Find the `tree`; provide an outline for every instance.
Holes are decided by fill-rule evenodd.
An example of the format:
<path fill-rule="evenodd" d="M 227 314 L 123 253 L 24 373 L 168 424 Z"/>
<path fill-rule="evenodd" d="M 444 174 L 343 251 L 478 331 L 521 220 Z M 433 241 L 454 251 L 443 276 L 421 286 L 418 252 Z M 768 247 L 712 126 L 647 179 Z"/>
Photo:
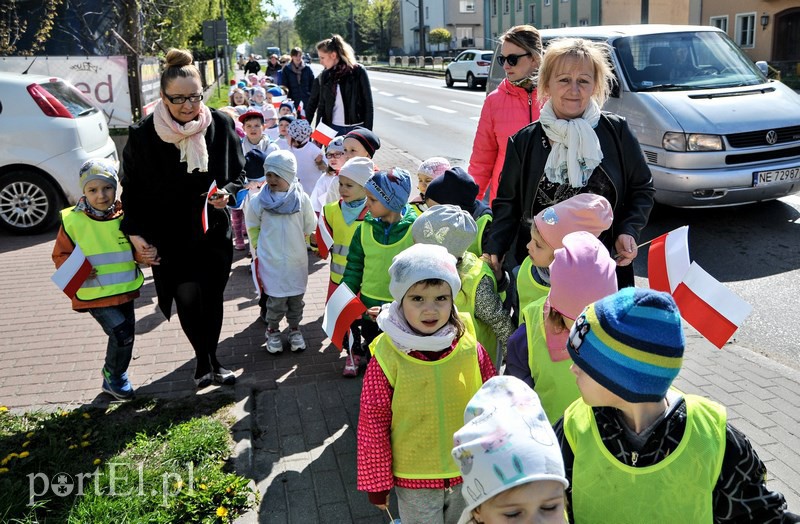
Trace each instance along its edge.
<path fill-rule="evenodd" d="M 439 45 L 445 43 L 450 43 L 451 39 L 451 33 L 447 29 L 443 28 L 436 28 L 431 30 L 429 34 L 429 43 L 437 45 L 437 50 L 440 50 Z"/>
<path fill-rule="evenodd" d="M 0 3 L 0 55 L 18 54 L 23 55 L 31 55 L 41 50 L 49 39 L 54 23 L 58 6 L 62 3 L 62 0 L 47 0 L 41 3 L 41 9 L 33 8 L 29 5 L 19 6 L 17 0 L 5 0 Z M 30 4 L 26 2 L 19 2 L 25 4 Z"/>
<path fill-rule="evenodd" d="M 225 13 L 228 27 L 229 39 L 230 43 L 234 45 L 248 41 L 252 41 L 262 30 L 266 25 L 268 17 L 271 13 L 263 7 L 261 0 L 225 0 Z M 273 0 L 264 0 L 263 5 L 273 6 Z"/>
<path fill-rule="evenodd" d="M 399 4 L 393 0 L 371 0 L 364 14 L 365 41 L 380 55 L 384 57 L 388 55 L 388 50 L 391 45 L 391 26 L 399 22 Z"/>

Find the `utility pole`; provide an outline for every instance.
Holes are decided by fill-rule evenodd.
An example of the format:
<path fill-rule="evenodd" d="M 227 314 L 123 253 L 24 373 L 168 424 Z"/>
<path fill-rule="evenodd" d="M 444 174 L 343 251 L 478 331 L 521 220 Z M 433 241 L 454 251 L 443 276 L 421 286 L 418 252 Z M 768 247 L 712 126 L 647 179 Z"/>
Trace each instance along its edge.
<path fill-rule="evenodd" d="M 222 43 L 223 45 L 223 72 L 226 86 L 228 82 L 228 69 L 229 65 L 228 56 L 228 38 L 227 27 L 225 17 L 225 13 L 224 0 L 220 0 L 221 14 L 222 26 L 226 28 L 225 31 L 225 38 Z"/>
<path fill-rule="evenodd" d="M 350 35 L 353 49 L 356 54 L 356 37 L 355 32 L 354 11 L 354 7 L 352 1 L 350 4 Z"/>
<path fill-rule="evenodd" d="M 420 56 L 425 56 L 425 39 L 424 24 L 425 26 L 424 17 L 424 13 L 423 0 L 418 0 L 419 20 L 419 36 L 420 52 Z"/>

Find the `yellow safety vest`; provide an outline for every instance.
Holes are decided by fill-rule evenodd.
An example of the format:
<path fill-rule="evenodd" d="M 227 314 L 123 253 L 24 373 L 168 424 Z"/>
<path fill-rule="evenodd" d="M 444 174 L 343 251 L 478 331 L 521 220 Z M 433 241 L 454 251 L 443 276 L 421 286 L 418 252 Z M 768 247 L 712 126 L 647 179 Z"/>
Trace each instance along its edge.
<path fill-rule="evenodd" d="M 331 258 L 330 275 L 331 280 L 337 285 L 341 283 L 347 262 L 347 257 L 351 241 L 356 229 L 362 222 L 366 213 L 366 207 L 360 215 L 352 224 L 348 225 L 344 219 L 341 209 L 341 202 L 332 202 L 325 205 L 323 209 L 325 219 L 330 226 L 333 233 L 333 244 L 330 249 Z"/>
<path fill-rule="evenodd" d="M 493 216 L 489 214 L 485 214 L 478 218 L 476 222 L 478 227 L 478 232 L 474 241 L 470 245 L 466 250 L 479 257 L 483 254 L 482 243 L 484 232 L 488 224 L 493 221 Z"/>
<path fill-rule="evenodd" d="M 478 286 L 483 276 L 489 276 L 493 282 L 495 291 L 497 289 L 494 275 L 490 267 L 483 261 L 477 258 L 473 253 L 465 252 L 461 262 L 458 266 L 459 274 L 461 281 L 461 290 L 456 294 L 454 302 L 459 312 L 467 313 L 473 317 L 477 339 L 493 359 L 497 349 L 497 339 L 492 327 L 474 316 L 475 312 L 475 299 Z"/>
<path fill-rule="evenodd" d="M 543 313 L 546 296 L 525 307 L 521 313 L 521 324 L 525 322 L 528 348 L 528 363 L 534 383 L 534 389 L 537 393 L 550 423 L 554 424 L 564 413 L 565 409 L 577 399 L 581 397 L 576 381 L 575 375 L 569 370 L 573 361 L 569 358 L 558 362 L 552 361 L 548 350 Z"/>
<path fill-rule="evenodd" d="M 699 396 L 685 395 L 687 418 L 684 434 L 676 449 L 667 457 L 655 465 L 637 468 L 620 463 L 607 449 L 601 439 L 591 408 L 580 399 L 567 408 L 564 420 L 564 431 L 574 455 L 572 483 L 572 499 L 575 524 L 607 523 L 624 524 L 657 523 L 684 523 L 701 524 L 713 522 L 712 493 L 720 475 L 726 440 L 726 411 L 724 407 Z"/>
<path fill-rule="evenodd" d="M 384 332 L 375 340 L 374 355 L 393 389 L 391 435 L 393 474 L 398 477 L 412 479 L 440 479 L 460 476 L 460 471 L 451 455 L 454 433 L 463 426 L 464 411 L 468 402 L 482 385 L 474 328 L 468 315 L 460 315 L 467 329 L 451 353 L 439 361 L 421 361 L 398 350 L 389 337 Z"/>
<path fill-rule="evenodd" d="M 113 219 L 102 221 L 90 219 L 83 211 L 73 211 L 73 206 L 60 211 L 64 230 L 73 242 L 79 245 L 84 254 L 97 273 L 95 278 L 87 279 L 76 293 L 76 298 L 82 301 L 89 301 L 128 293 L 139 289 L 144 281 L 143 275 L 134 260 L 132 247 L 127 237 L 119 229 L 122 216 Z"/>
<path fill-rule="evenodd" d="M 388 270 L 392 262 L 393 257 L 414 244 L 410 226 L 403 237 L 395 243 L 386 245 L 376 241 L 373 234 L 372 227 L 363 222 L 361 229 L 361 239 L 364 256 L 364 266 L 361 290 L 361 294 L 375 301 L 389 302 L 393 300 L 389 290 L 390 277 Z"/>
<path fill-rule="evenodd" d="M 549 294 L 550 288 L 539 283 L 532 277 L 532 259 L 527 255 L 521 264 L 517 277 L 516 285 L 520 311 L 524 310 L 526 306 Z"/>
<path fill-rule="evenodd" d="M 417 215 L 418 216 L 419 216 L 425 211 L 430 208 L 428 208 L 426 204 L 420 203 L 412 203 L 410 205 Z"/>

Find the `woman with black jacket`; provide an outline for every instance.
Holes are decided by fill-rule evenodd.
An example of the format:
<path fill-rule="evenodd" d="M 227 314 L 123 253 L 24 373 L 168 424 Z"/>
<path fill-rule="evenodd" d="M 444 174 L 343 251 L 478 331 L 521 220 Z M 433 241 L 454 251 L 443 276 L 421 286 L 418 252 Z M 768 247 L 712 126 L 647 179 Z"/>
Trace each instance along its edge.
<path fill-rule="evenodd" d="M 325 69 L 317 78 L 312 87 L 310 101 L 306 111 L 309 121 L 313 122 L 315 118 L 336 130 L 342 136 L 357 126 L 372 129 L 374 112 L 370 82 L 366 71 L 361 65 L 356 63 L 353 50 L 339 35 L 334 34 L 331 38 L 323 40 L 316 45 L 320 62 Z"/>

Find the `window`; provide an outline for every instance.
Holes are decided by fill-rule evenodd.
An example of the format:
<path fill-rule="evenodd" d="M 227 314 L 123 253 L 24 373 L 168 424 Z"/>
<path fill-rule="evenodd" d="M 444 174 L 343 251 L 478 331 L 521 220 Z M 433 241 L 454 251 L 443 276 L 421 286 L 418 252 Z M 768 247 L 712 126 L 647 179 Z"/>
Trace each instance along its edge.
<path fill-rule="evenodd" d="M 579 22 L 579 26 L 581 27 L 585 27 L 589 25 L 589 23 L 588 19 L 580 19 Z"/>
<path fill-rule="evenodd" d="M 566 28 L 567 26 L 568 25 L 564 22 L 561 22 L 560 24 L 560 28 Z"/>
<path fill-rule="evenodd" d="M 551 0 L 544 0 L 544 6 L 550 6 L 551 4 Z"/>
<path fill-rule="evenodd" d="M 749 13 L 745 14 L 736 14 L 735 42 L 742 48 L 750 48 L 754 47 L 755 26 L 755 13 Z"/>
<path fill-rule="evenodd" d="M 727 33 L 728 29 L 728 16 L 726 15 L 724 16 L 720 16 L 710 17 L 710 21 L 709 25 L 716 27 Z"/>
<path fill-rule="evenodd" d="M 529 19 L 528 23 L 532 25 L 535 25 L 536 21 L 535 14 L 536 8 L 536 4 L 530 4 L 529 9 Z"/>
<path fill-rule="evenodd" d="M 517 12 L 521 12 L 523 8 L 522 4 L 522 0 L 517 0 L 516 3 L 516 10 Z"/>
<path fill-rule="evenodd" d="M 460 13 L 475 13 L 475 0 L 460 0 Z"/>
<path fill-rule="evenodd" d="M 566 3 L 570 0 L 560 0 L 561 3 Z"/>
<path fill-rule="evenodd" d="M 425 19 L 428 19 L 429 17 L 429 9 L 426 5 L 425 7 Z"/>
<path fill-rule="evenodd" d="M 504 14 L 508 14 L 510 11 L 510 0 L 504 0 L 504 4 L 503 11 Z"/>
<path fill-rule="evenodd" d="M 495 17 L 497 16 L 497 1 L 499 0 L 491 0 L 492 10 L 492 16 Z"/>

